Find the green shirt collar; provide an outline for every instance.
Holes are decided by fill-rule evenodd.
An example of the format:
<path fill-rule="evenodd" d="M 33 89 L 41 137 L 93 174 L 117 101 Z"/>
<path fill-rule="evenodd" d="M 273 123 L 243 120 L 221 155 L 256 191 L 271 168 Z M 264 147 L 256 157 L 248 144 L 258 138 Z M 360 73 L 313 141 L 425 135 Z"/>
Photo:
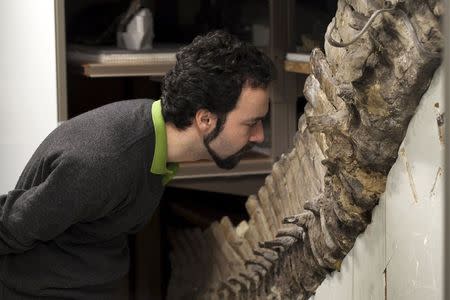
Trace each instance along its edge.
<path fill-rule="evenodd" d="M 151 173 L 158 175 L 163 175 L 162 183 L 165 185 L 174 177 L 178 169 L 178 164 L 174 163 L 167 163 L 167 137 L 164 119 L 163 120 L 161 105 L 161 100 L 157 100 L 152 105 L 152 118 L 155 131 L 155 146 L 152 164 L 151 167 Z"/>

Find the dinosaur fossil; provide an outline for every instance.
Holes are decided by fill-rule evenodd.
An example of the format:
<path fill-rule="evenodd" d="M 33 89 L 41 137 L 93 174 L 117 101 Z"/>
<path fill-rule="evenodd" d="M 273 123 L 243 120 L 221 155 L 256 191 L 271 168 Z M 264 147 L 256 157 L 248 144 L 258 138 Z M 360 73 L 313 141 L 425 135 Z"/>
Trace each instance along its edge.
<path fill-rule="evenodd" d="M 356 238 L 371 221 L 371 214 L 385 188 L 387 174 L 396 159 L 399 146 L 404 137 L 408 124 L 440 61 L 443 38 L 440 25 L 443 11 L 443 0 L 420 0 L 383 2 L 378 0 L 339 0 L 336 15 L 326 31 L 325 55 L 319 48 L 312 51 L 311 58 L 312 73 L 305 82 L 304 93 L 308 101 L 304 115 L 299 119 L 297 132 L 294 139 L 294 149 L 274 164 L 273 169 L 256 195 L 250 196 L 245 204 L 251 218 L 234 227 L 226 216 L 203 231 L 197 229 L 180 231 L 172 236 L 174 250 L 171 254 L 172 274 L 168 291 L 168 299 L 307 299 L 314 293 L 327 274 L 339 269 L 343 259 L 353 246 Z"/>

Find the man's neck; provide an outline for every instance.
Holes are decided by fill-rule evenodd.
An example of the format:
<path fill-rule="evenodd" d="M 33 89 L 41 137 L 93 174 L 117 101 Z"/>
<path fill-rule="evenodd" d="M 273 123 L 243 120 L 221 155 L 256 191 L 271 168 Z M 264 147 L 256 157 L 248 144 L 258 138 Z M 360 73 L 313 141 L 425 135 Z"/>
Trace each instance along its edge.
<path fill-rule="evenodd" d="M 168 152 L 167 161 L 170 162 L 184 162 L 195 161 L 207 158 L 204 150 L 203 143 L 198 133 L 193 126 L 191 126 L 184 130 L 181 130 L 171 123 L 166 123 L 167 145 Z"/>

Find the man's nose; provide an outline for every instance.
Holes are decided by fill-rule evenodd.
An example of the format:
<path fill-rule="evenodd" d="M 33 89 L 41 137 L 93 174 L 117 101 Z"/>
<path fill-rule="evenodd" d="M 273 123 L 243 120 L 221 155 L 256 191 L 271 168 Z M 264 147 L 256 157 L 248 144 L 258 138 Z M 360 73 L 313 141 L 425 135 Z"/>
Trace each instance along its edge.
<path fill-rule="evenodd" d="M 254 128 L 249 140 L 250 142 L 261 143 L 264 141 L 264 131 L 262 121 L 260 120 Z"/>

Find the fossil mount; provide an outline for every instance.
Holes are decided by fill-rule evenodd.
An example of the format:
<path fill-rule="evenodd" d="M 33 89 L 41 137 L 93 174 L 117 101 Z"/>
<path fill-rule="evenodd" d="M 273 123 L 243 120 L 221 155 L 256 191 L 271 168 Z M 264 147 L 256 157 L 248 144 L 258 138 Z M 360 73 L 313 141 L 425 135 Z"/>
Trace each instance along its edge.
<path fill-rule="evenodd" d="M 168 299 L 307 299 L 314 293 L 327 274 L 340 269 L 341 262 L 353 246 L 356 238 L 371 221 L 372 211 L 385 189 L 386 177 L 395 160 L 409 122 L 440 61 L 443 39 L 441 27 L 443 8 L 443 0 L 402 0 L 386 2 L 377 0 L 339 0 L 336 14 L 326 32 L 325 53 L 316 48 L 311 55 L 312 73 L 305 82 L 304 93 L 308 102 L 298 124 L 298 130 L 294 139 L 294 149 L 281 157 L 257 194 L 249 197 L 245 205 L 251 218 L 234 227 L 226 216 L 203 231 L 197 229 L 179 231 L 171 237 L 175 250 L 171 253 L 172 273 L 168 293 Z"/>

